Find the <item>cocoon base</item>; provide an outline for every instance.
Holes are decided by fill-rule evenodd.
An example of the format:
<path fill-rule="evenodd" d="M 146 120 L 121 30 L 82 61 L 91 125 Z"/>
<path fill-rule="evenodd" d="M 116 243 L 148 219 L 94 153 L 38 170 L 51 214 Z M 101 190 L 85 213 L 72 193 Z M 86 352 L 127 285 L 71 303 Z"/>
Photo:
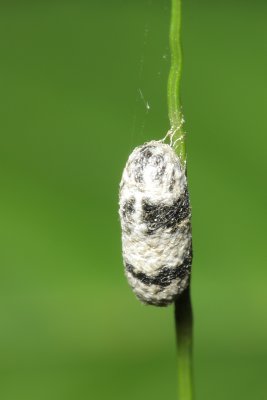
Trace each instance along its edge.
<path fill-rule="evenodd" d="M 129 158 L 124 169 L 120 185 L 119 210 L 122 232 L 122 244 L 125 273 L 129 283 L 138 298 L 145 303 L 160 306 L 165 306 L 173 302 L 178 295 L 189 285 L 192 259 L 191 214 L 185 171 L 172 147 L 161 142 L 152 141 L 134 149 Z"/>

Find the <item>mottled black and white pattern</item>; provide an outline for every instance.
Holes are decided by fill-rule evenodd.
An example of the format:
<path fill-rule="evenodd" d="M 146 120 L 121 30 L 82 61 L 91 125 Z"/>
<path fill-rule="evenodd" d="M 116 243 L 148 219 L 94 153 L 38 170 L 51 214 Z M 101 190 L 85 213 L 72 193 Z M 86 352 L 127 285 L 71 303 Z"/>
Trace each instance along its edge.
<path fill-rule="evenodd" d="M 121 221 L 123 256 L 126 276 L 137 297 L 144 303 L 160 306 L 165 306 L 171 303 L 189 284 L 192 260 L 191 213 L 185 171 L 172 147 L 161 142 L 151 141 L 135 149 L 130 155 L 125 167 L 120 185 L 120 207 L 119 212 Z"/>

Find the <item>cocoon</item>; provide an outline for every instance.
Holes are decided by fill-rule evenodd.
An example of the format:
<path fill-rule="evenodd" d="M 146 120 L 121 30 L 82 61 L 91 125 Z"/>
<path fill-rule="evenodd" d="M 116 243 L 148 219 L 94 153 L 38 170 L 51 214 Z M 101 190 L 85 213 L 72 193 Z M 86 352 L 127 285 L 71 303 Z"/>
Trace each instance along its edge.
<path fill-rule="evenodd" d="M 188 193 L 186 173 L 172 147 L 159 141 L 151 141 L 134 149 L 129 158 L 124 169 L 120 185 L 119 202 L 119 211 L 122 233 L 122 248 L 125 273 L 129 283 L 137 297 L 144 303 L 159 306 L 165 306 L 173 302 L 176 297 L 189 285 L 192 259 L 191 212 Z"/>

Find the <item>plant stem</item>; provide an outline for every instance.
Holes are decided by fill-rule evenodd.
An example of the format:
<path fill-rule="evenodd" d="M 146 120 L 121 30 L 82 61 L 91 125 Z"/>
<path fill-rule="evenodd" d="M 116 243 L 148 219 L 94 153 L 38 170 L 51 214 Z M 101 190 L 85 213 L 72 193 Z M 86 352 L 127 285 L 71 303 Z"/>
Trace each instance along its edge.
<path fill-rule="evenodd" d="M 184 135 L 182 129 L 183 119 L 180 102 L 180 85 L 182 65 L 182 53 L 180 36 L 181 28 L 181 0 L 172 0 L 171 11 L 171 18 L 169 38 L 170 46 L 171 62 L 168 83 L 168 103 L 169 117 L 171 128 L 170 132 L 171 132 L 172 143 L 176 141 L 177 145 L 176 150 L 181 162 L 185 167 L 186 159 L 186 153 Z"/>
<path fill-rule="evenodd" d="M 182 65 L 181 32 L 181 0 L 172 0 L 171 15 L 170 34 L 169 38 L 170 44 L 171 62 L 168 83 L 168 103 L 169 117 L 171 128 L 169 133 L 171 140 L 171 144 L 177 143 L 176 150 L 182 164 L 186 169 L 186 153 L 184 133 L 182 127 L 183 119 L 180 102 L 180 85 Z M 190 286 L 175 300 L 175 321 L 178 363 L 178 400 L 193 400 L 192 357 L 193 318 L 190 294 Z"/>
<path fill-rule="evenodd" d="M 177 299 L 175 303 L 175 316 L 176 338 L 177 346 L 178 368 L 178 400 L 192 400 L 193 398 L 192 354 L 193 319 L 191 302 L 190 295 L 190 287 L 188 287 Z"/>

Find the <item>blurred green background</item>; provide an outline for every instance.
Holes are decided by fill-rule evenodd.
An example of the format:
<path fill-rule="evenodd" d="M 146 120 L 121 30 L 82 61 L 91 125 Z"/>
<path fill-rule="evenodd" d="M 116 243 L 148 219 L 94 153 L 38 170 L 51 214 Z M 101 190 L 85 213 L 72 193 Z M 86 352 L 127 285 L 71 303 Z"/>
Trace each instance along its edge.
<path fill-rule="evenodd" d="M 1 111 L 0 177 L 1 181 L 0 324 L 0 398 L 4 400 L 176 399 L 176 365 L 173 308 L 161 309 L 143 306 L 135 299 L 123 275 L 118 214 L 118 187 L 123 167 L 133 147 L 154 138 L 161 139 L 168 129 L 166 92 L 169 63 L 168 36 L 170 12 L 170 0 L 105 0 L 101 2 L 80 0 L 0 1 L 0 90 Z M 183 5 L 183 41 L 184 55 L 182 93 L 187 135 L 188 169 L 193 216 L 194 257 L 192 291 L 195 321 L 194 334 L 194 366 L 196 399 L 201 400 L 266 399 L 267 348 L 266 243 L 265 233 L 267 120 L 266 116 L 267 24 L 267 5 L 265 1 L 189 1 Z"/>

